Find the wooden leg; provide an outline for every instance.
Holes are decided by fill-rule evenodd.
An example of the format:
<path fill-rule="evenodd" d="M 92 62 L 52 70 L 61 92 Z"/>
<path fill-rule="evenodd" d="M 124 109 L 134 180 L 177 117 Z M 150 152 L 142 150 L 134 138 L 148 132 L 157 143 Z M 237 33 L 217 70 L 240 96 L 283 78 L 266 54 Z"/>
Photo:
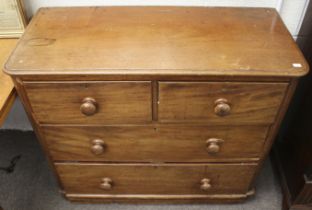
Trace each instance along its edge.
<path fill-rule="evenodd" d="M 289 210 L 289 205 L 287 200 L 288 199 L 284 197 L 286 196 L 283 196 L 282 205 L 282 210 Z"/>

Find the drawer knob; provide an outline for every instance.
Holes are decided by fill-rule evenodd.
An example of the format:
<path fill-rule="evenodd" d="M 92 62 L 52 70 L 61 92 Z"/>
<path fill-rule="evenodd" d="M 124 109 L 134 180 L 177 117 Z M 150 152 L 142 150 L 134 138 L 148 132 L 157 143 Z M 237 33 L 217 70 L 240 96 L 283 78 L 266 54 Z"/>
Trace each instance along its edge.
<path fill-rule="evenodd" d="M 94 98 L 89 97 L 85 97 L 87 98 L 84 98 L 80 107 L 81 113 L 87 116 L 90 116 L 96 113 L 97 109 L 97 104 Z"/>
<path fill-rule="evenodd" d="M 231 108 L 227 99 L 222 98 L 215 100 L 215 106 L 214 111 L 216 115 L 221 116 L 225 116 L 230 114 Z"/>
<path fill-rule="evenodd" d="M 207 146 L 207 150 L 209 154 L 215 154 L 219 152 L 220 150 L 220 144 L 224 142 L 224 140 L 215 138 L 211 138 L 206 141 Z"/>
<path fill-rule="evenodd" d="M 105 149 L 105 142 L 103 140 L 99 139 L 95 139 L 91 141 L 92 146 L 91 147 L 91 152 L 96 155 L 99 155 L 103 153 Z"/>
<path fill-rule="evenodd" d="M 112 189 L 112 185 L 113 183 L 112 179 L 105 177 L 106 178 L 102 178 L 102 183 L 100 184 L 100 188 L 104 190 L 108 190 Z"/>
<path fill-rule="evenodd" d="M 207 191 L 212 187 L 210 183 L 210 179 L 205 178 L 201 180 L 201 184 L 200 189 L 204 191 Z"/>

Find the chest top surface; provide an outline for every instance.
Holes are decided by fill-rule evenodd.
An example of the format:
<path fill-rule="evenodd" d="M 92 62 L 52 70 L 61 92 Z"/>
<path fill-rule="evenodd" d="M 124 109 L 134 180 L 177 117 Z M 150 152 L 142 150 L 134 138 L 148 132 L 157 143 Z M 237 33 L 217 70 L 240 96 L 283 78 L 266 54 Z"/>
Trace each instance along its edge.
<path fill-rule="evenodd" d="M 109 75 L 113 74 L 160 75 L 198 75 L 231 76 L 235 75 L 246 76 L 279 76 L 294 77 L 306 74 L 308 70 L 308 66 L 300 51 L 275 10 L 263 8 L 218 8 L 196 7 L 76 7 L 74 8 L 42 8 L 34 17 L 5 66 L 5 71 L 12 75 L 41 75 L 48 74 L 55 75 L 98 74 Z"/>

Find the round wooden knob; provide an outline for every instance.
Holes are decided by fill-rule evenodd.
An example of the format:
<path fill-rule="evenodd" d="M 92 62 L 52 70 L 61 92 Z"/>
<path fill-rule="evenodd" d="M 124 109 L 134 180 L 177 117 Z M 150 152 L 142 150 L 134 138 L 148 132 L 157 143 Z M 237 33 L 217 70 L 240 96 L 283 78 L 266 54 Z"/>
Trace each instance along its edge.
<path fill-rule="evenodd" d="M 85 97 L 87 98 L 84 98 L 80 107 L 81 113 L 87 116 L 89 116 L 95 114 L 97 110 L 97 104 L 95 100 L 96 99 L 94 99 L 90 97 Z"/>
<path fill-rule="evenodd" d="M 201 180 L 201 182 L 200 189 L 204 191 L 206 191 L 210 189 L 212 187 L 210 183 L 210 179 L 205 178 Z"/>
<path fill-rule="evenodd" d="M 105 142 L 103 140 L 99 139 L 95 139 L 91 141 L 91 152 L 96 155 L 99 155 L 103 153 L 105 149 Z"/>
<path fill-rule="evenodd" d="M 221 116 L 225 116 L 230 114 L 231 108 L 228 101 L 226 99 L 222 98 L 221 99 L 217 99 L 215 102 L 215 106 L 214 111 L 216 115 Z"/>
<path fill-rule="evenodd" d="M 224 140 L 215 138 L 211 138 L 206 141 L 207 147 L 207 149 L 208 153 L 213 154 L 217 154 L 220 150 L 220 144 L 224 142 Z"/>
<path fill-rule="evenodd" d="M 208 152 L 214 154 L 218 153 L 220 150 L 220 146 L 219 145 L 215 143 L 211 143 L 207 148 Z"/>
<path fill-rule="evenodd" d="M 112 179 L 105 177 L 107 178 L 102 178 L 102 183 L 100 184 L 100 188 L 105 190 L 109 190 L 112 189 L 112 185 L 113 183 Z"/>

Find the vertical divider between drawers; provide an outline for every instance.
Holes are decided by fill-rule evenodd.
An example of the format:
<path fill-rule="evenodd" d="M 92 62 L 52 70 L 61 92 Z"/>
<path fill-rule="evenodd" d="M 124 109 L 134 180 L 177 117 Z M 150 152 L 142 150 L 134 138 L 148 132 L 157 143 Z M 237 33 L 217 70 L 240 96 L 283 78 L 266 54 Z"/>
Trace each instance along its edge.
<path fill-rule="evenodd" d="M 158 81 L 152 81 L 152 121 L 157 121 L 158 119 Z"/>

